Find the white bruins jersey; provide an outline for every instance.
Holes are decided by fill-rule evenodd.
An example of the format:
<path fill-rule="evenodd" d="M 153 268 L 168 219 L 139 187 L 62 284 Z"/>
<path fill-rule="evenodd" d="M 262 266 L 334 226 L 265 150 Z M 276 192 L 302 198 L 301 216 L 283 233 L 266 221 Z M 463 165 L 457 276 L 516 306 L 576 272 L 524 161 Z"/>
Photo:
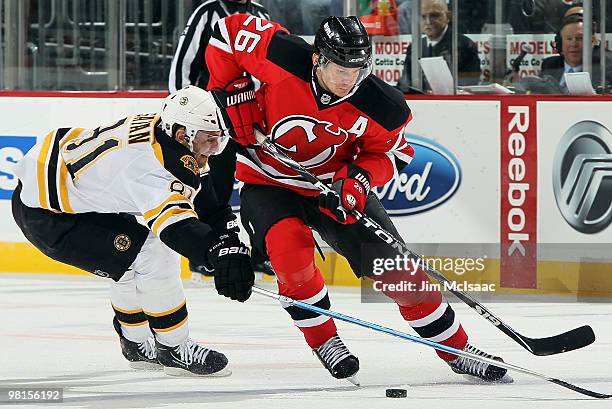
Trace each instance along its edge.
<path fill-rule="evenodd" d="M 16 173 L 23 186 L 20 198 L 26 206 L 46 209 L 59 213 L 125 213 L 143 216 L 149 228 L 159 236 L 163 229 L 172 224 L 191 217 L 198 218 L 192 202 L 199 189 L 199 170 L 197 162 L 188 149 L 168 136 L 156 125 L 159 120 L 159 114 L 140 114 L 124 118 L 111 125 L 89 130 L 82 128 L 61 128 L 52 131 L 28 152 L 16 167 Z"/>

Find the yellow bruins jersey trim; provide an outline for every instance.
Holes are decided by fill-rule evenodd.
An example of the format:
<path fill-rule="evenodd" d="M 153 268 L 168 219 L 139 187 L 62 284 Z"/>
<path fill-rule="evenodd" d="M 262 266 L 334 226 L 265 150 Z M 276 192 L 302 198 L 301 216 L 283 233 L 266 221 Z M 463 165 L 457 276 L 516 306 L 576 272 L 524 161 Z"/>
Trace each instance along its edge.
<path fill-rule="evenodd" d="M 190 203 L 188 198 L 186 196 L 178 194 L 179 193 L 175 193 L 171 195 L 159 205 L 152 209 L 144 212 L 143 217 L 148 221 L 161 213 L 166 205 L 171 201 L 184 202 Z"/>
<path fill-rule="evenodd" d="M 146 315 L 154 317 L 161 317 L 172 314 L 182 308 L 186 305 L 186 300 L 183 301 L 183 302 L 176 307 L 166 311 L 162 312 L 156 313 L 145 311 L 144 312 Z"/>
<path fill-rule="evenodd" d="M 157 235 L 161 234 L 160 226 L 164 224 L 165 221 L 172 217 L 184 215 L 189 215 L 192 217 L 198 218 L 196 212 L 192 209 L 173 208 L 169 209 L 159 216 L 152 226 L 151 230 Z"/>
<path fill-rule="evenodd" d="M 152 148 L 156 158 L 161 165 L 163 168 L 164 166 L 164 160 L 161 146 L 153 136 L 153 139 Z"/>
<path fill-rule="evenodd" d="M 119 320 L 118 320 L 121 325 L 133 327 L 140 326 L 147 324 L 148 324 L 148 321 L 144 321 L 136 323 L 127 323 L 123 321 Z"/>
<path fill-rule="evenodd" d="M 37 160 L 37 174 L 39 201 L 42 208 L 56 212 L 71 212 L 72 208 L 65 200 L 61 203 L 62 183 L 60 181 L 62 177 L 64 163 L 60 159 L 60 150 L 59 146 L 60 142 L 69 132 L 71 128 L 61 128 L 49 133 L 45 139 L 40 153 Z M 68 198 L 66 189 L 64 200 Z M 65 208 L 62 204 L 67 204 L 68 208 Z"/>
<path fill-rule="evenodd" d="M 64 212 L 73 214 L 75 213 L 70 203 L 68 192 L 67 184 L 68 172 L 66 165 L 62 162 L 60 165 L 59 179 L 60 195 L 61 205 L 64 211 Z"/>
<path fill-rule="evenodd" d="M 175 325 L 174 325 L 170 327 L 161 329 L 159 328 L 153 328 L 155 332 L 167 332 L 175 329 L 178 328 L 186 323 L 188 319 L 188 317 L 185 317 L 184 319 Z"/>
<path fill-rule="evenodd" d="M 53 137 L 56 131 L 51 131 L 45 138 L 39 155 L 37 161 L 37 177 L 39 198 L 39 202 L 42 208 L 49 209 L 49 206 L 47 198 L 46 185 L 46 170 L 47 158 Z"/>
<path fill-rule="evenodd" d="M 143 310 L 142 308 L 134 310 L 127 310 L 117 307 L 113 304 L 111 304 L 111 305 L 113 309 L 125 314 L 134 314 L 138 313 L 143 312 Z"/>
<path fill-rule="evenodd" d="M 160 115 L 158 113 L 152 122 L 153 127 L 152 125 L 151 139 L 151 143 L 154 154 L 156 158 L 161 165 L 163 168 L 164 166 L 164 160 L 161 146 L 157 140 L 156 141 L 154 130 L 154 124 L 160 119 Z"/>

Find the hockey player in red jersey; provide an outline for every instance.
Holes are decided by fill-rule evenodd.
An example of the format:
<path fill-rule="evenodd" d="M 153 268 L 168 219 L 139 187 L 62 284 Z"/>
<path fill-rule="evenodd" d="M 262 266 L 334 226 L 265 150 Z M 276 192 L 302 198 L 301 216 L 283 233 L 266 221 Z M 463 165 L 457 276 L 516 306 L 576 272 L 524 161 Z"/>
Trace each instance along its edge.
<path fill-rule="evenodd" d="M 237 178 L 245 182 L 241 195 L 241 218 L 254 246 L 267 253 L 276 272 L 280 294 L 326 309 L 330 309 L 330 301 L 323 277 L 314 261 L 315 244 L 312 229 L 316 230 L 328 244 L 345 257 L 357 277 L 372 277 L 372 270 L 363 254 L 380 242 L 349 213 L 353 208 L 362 211 L 399 239 L 398 233 L 378 199 L 370 190 L 389 181 L 400 168 L 411 161 L 413 150 L 405 140 L 404 133 L 411 118 L 411 112 L 401 94 L 371 74 L 371 43 L 363 26 L 356 17 L 331 17 L 323 21 L 315 37 L 314 48 L 279 25 L 252 16 L 234 15 L 218 21 L 206 53 L 210 77 L 207 89 L 213 89 L 233 128 L 233 135 L 243 146 L 237 158 Z M 436 342 L 485 356 L 492 357 L 468 344 L 468 338 L 453 310 L 438 291 L 384 291 L 398 304 L 401 315 L 421 336 Z M 314 352 L 334 377 L 351 379 L 359 370 L 359 362 L 338 336 L 335 324 L 331 318 L 291 306 L 284 306 Z M 317 189 L 257 146 L 252 127 L 253 122 L 264 127 L 268 136 L 275 144 L 321 179 L 331 184 L 334 194 L 320 195 Z M 444 353 L 437 353 L 454 371 L 492 381 L 500 380 L 505 374 L 505 369 Z M 419 284 L 428 278 L 419 270 L 414 274 L 404 271 L 392 271 L 377 278 L 384 283 L 407 281 Z M 256 95 L 244 72 L 251 74 L 264 83 Z M 378 257 L 394 258 L 397 254 L 393 249 L 383 246 Z"/>

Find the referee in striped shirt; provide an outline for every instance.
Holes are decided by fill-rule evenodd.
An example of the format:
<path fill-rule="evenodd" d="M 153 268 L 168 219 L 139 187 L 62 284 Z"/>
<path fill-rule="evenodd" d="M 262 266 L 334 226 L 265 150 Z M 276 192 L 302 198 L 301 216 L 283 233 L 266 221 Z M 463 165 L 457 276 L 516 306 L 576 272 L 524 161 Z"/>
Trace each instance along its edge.
<path fill-rule="evenodd" d="M 205 62 L 205 51 L 213 31 L 213 27 L 219 19 L 237 13 L 245 13 L 269 20 L 269 13 L 261 4 L 247 0 L 207 0 L 194 10 L 188 21 L 187 25 L 180 38 L 171 66 L 169 78 L 169 89 L 171 93 L 188 85 L 196 85 L 205 89 L 209 78 L 209 74 Z"/>
<path fill-rule="evenodd" d="M 213 31 L 214 26 L 219 19 L 235 13 L 245 13 L 269 20 L 269 13 L 262 5 L 246 0 L 206 0 L 196 8 L 190 17 L 186 27 L 180 37 L 176 52 L 173 59 L 169 77 L 169 89 L 171 93 L 188 85 L 194 85 L 206 89 L 209 78 L 209 74 L 205 60 L 205 51 Z M 209 215 L 218 214 L 228 207 L 232 193 L 235 179 L 236 155 L 237 143 L 231 140 L 221 154 L 209 157 L 207 171 L 201 177 L 201 191 L 194 201 L 198 214 Z M 270 275 L 274 274 L 270 263 L 266 256 L 255 251 L 252 254 L 252 262 L 254 270 Z M 199 281 L 203 275 L 209 276 L 213 273 L 206 270 L 205 265 L 198 265 L 190 261 L 189 266 L 192 273 L 192 280 Z M 203 196 L 207 200 L 200 200 Z"/>

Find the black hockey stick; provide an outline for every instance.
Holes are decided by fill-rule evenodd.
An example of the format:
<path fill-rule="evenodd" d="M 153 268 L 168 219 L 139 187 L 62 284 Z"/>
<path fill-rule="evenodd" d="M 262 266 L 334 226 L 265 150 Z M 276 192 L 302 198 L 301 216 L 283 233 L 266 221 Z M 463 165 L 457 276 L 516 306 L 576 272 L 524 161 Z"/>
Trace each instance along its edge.
<path fill-rule="evenodd" d="M 591 327 L 587 325 L 550 337 L 540 338 L 530 338 L 522 335 L 513 329 L 480 303 L 468 295 L 455 289 L 450 284 L 446 288 L 480 315 L 495 326 L 501 331 L 534 355 L 543 356 L 557 354 L 581 348 L 589 345 L 595 341 L 595 335 Z M 399 252 L 417 261 L 429 276 L 442 283 L 451 284 L 450 280 L 441 273 L 430 267 L 428 263 L 421 262 L 421 257 L 410 250 L 403 241 L 397 239 L 372 219 L 358 211 L 353 209 L 352 213 L 361 224 Z M 299 174 L 323 193 L 329 193 L 331 188 L 310 172 L 299 163 L 289 156 L 261 133 L 256 131 L 257 140 L 267 153 Z"/>
<path fill-rule="evenodd" d="M 434 349 L 475 360 L 540 378 L 558 385 L 588 396 L 601 399 L 606 399 L 612 397 L 612 395 L 600 393 L 585 389 L 561 380 L 515 365 L 506 362 L 502 362 L 481 356 L 434 342 L 426 339 L 362 320 L 346 315 L 334 311 L 328 310 L 300 301 L 254 286 L 252 291 L 261 295 L 278 300 L 289 305 L 293 305 L 306 310 L 354 324 L 370 329 L 434 348 Z"/>

